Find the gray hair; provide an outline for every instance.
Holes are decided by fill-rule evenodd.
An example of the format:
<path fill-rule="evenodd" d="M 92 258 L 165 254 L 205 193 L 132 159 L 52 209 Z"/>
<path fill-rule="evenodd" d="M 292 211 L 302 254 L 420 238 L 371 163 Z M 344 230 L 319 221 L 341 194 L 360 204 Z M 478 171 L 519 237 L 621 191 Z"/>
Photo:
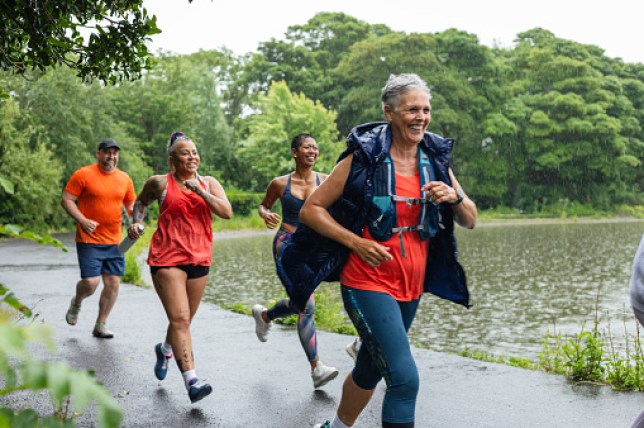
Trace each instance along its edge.
<path fill-rule="evenodd" d="M 391 74 L 381 92 L 381 98 L 383 113 L 386 105 L 390 105 L 394 110 L 398 107 L 400 100 L 400 95 L 404 92 L 411 90 L 423 90 L 428 96 L 429 100 L 431 100 L 431 94 L 427 84 L 416 74 L 411 73 L 407 74 L 401 74 L 397 75 Z"/>

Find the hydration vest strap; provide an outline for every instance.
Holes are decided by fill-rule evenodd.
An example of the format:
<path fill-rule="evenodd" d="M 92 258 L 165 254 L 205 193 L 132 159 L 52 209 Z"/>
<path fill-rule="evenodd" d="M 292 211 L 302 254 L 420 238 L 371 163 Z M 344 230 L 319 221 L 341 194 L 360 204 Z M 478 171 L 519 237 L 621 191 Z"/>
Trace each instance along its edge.
<path fill-rule="evenodd" d="M 407 256 L 404 248 L 402 234 L 406 232 L 418 232 L 421 240 L 427 240 L 436 233 L 436 229 L 440 228 L 440 212 L 435 203 L 427 198 L 427 192 L 423 190 L 419 198 L 397 196 L 395 190 L 396 179 L 393 162 L 389 153 L 375 169 L 373 190 L 372 207 L 369 213 L 372 217 L 368 220 L 368 230 L 377 241 L 384 241 L 388 239 L 395 233 L 399 236 L 402 257 Z M 409 208 L 413 206 L 420 206 L 419 223 L 414 226 L 397 227 L 397 210 L 395 206 L 399 203 L 404 203 Z M 421 187 L 437 178 L 428 154 L 419 146 L 417 162 L 420 175 L 420 183 Z"/>
<path fill-rule="evenodd" d="M 419 198 L 403 197 L 395 195 L 391 195 L 392 199 L 395 202 L 404 202 L 409 206 L 421 204 L 426 204 L 431 202 L 427 199 Z"/>

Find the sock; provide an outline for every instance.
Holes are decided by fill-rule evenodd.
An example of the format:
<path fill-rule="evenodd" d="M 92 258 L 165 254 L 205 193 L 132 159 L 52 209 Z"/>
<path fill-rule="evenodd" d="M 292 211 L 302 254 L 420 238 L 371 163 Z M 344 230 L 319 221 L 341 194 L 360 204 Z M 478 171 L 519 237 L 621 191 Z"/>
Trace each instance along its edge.
<path fill-rule="evenodd" d="M 171 345 L 169 344 L 164 340 L 162 343 L 161 348 L 162 353 L 168 358 L 171 358 L 173 354 Z"/>
<path fill-rule="evenodd" d="M 351 427 L 344 424 L 340 419 L 337 414 L 336 415 L 331 423 L 331 428 L 351 428 Z"/>
<path fill-rule="evenodd" d="M 189 390 L 190 386 L 189 385 L 190 380 L 194 379 L 192 378 L 197 378 L 196 371 L 194 370 L 187 370 L 189 371 L 182 372 L 182 375 L 187 389 Z"/>

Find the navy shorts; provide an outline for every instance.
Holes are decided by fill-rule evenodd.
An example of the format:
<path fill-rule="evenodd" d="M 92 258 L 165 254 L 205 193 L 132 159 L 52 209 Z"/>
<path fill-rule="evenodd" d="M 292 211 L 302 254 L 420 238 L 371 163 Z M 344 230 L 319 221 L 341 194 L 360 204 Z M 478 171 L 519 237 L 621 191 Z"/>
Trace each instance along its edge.
<path fill-rule="evenodd" d="M 91 244 L 77 242 L 76 245 L 78 260 L 81 272 L 81 278 L 88 278 L 100 276 L 104 274 L 122 276 L 125 274 L 125 264 L 124 253 L 119 251 L 117 245 Z"/>

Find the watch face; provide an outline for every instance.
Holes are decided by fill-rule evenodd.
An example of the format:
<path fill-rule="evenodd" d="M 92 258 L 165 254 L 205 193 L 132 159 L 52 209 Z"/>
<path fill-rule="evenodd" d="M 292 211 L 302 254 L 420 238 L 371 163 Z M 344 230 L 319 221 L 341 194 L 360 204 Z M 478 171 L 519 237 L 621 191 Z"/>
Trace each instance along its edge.
<path fill-rule="evenodd" d="M 461 187 L 459 187 L 456 192 L 457 192 L 457 194 L 460 200 L 462 200 L 465 196 L 463 191 Z"/>

